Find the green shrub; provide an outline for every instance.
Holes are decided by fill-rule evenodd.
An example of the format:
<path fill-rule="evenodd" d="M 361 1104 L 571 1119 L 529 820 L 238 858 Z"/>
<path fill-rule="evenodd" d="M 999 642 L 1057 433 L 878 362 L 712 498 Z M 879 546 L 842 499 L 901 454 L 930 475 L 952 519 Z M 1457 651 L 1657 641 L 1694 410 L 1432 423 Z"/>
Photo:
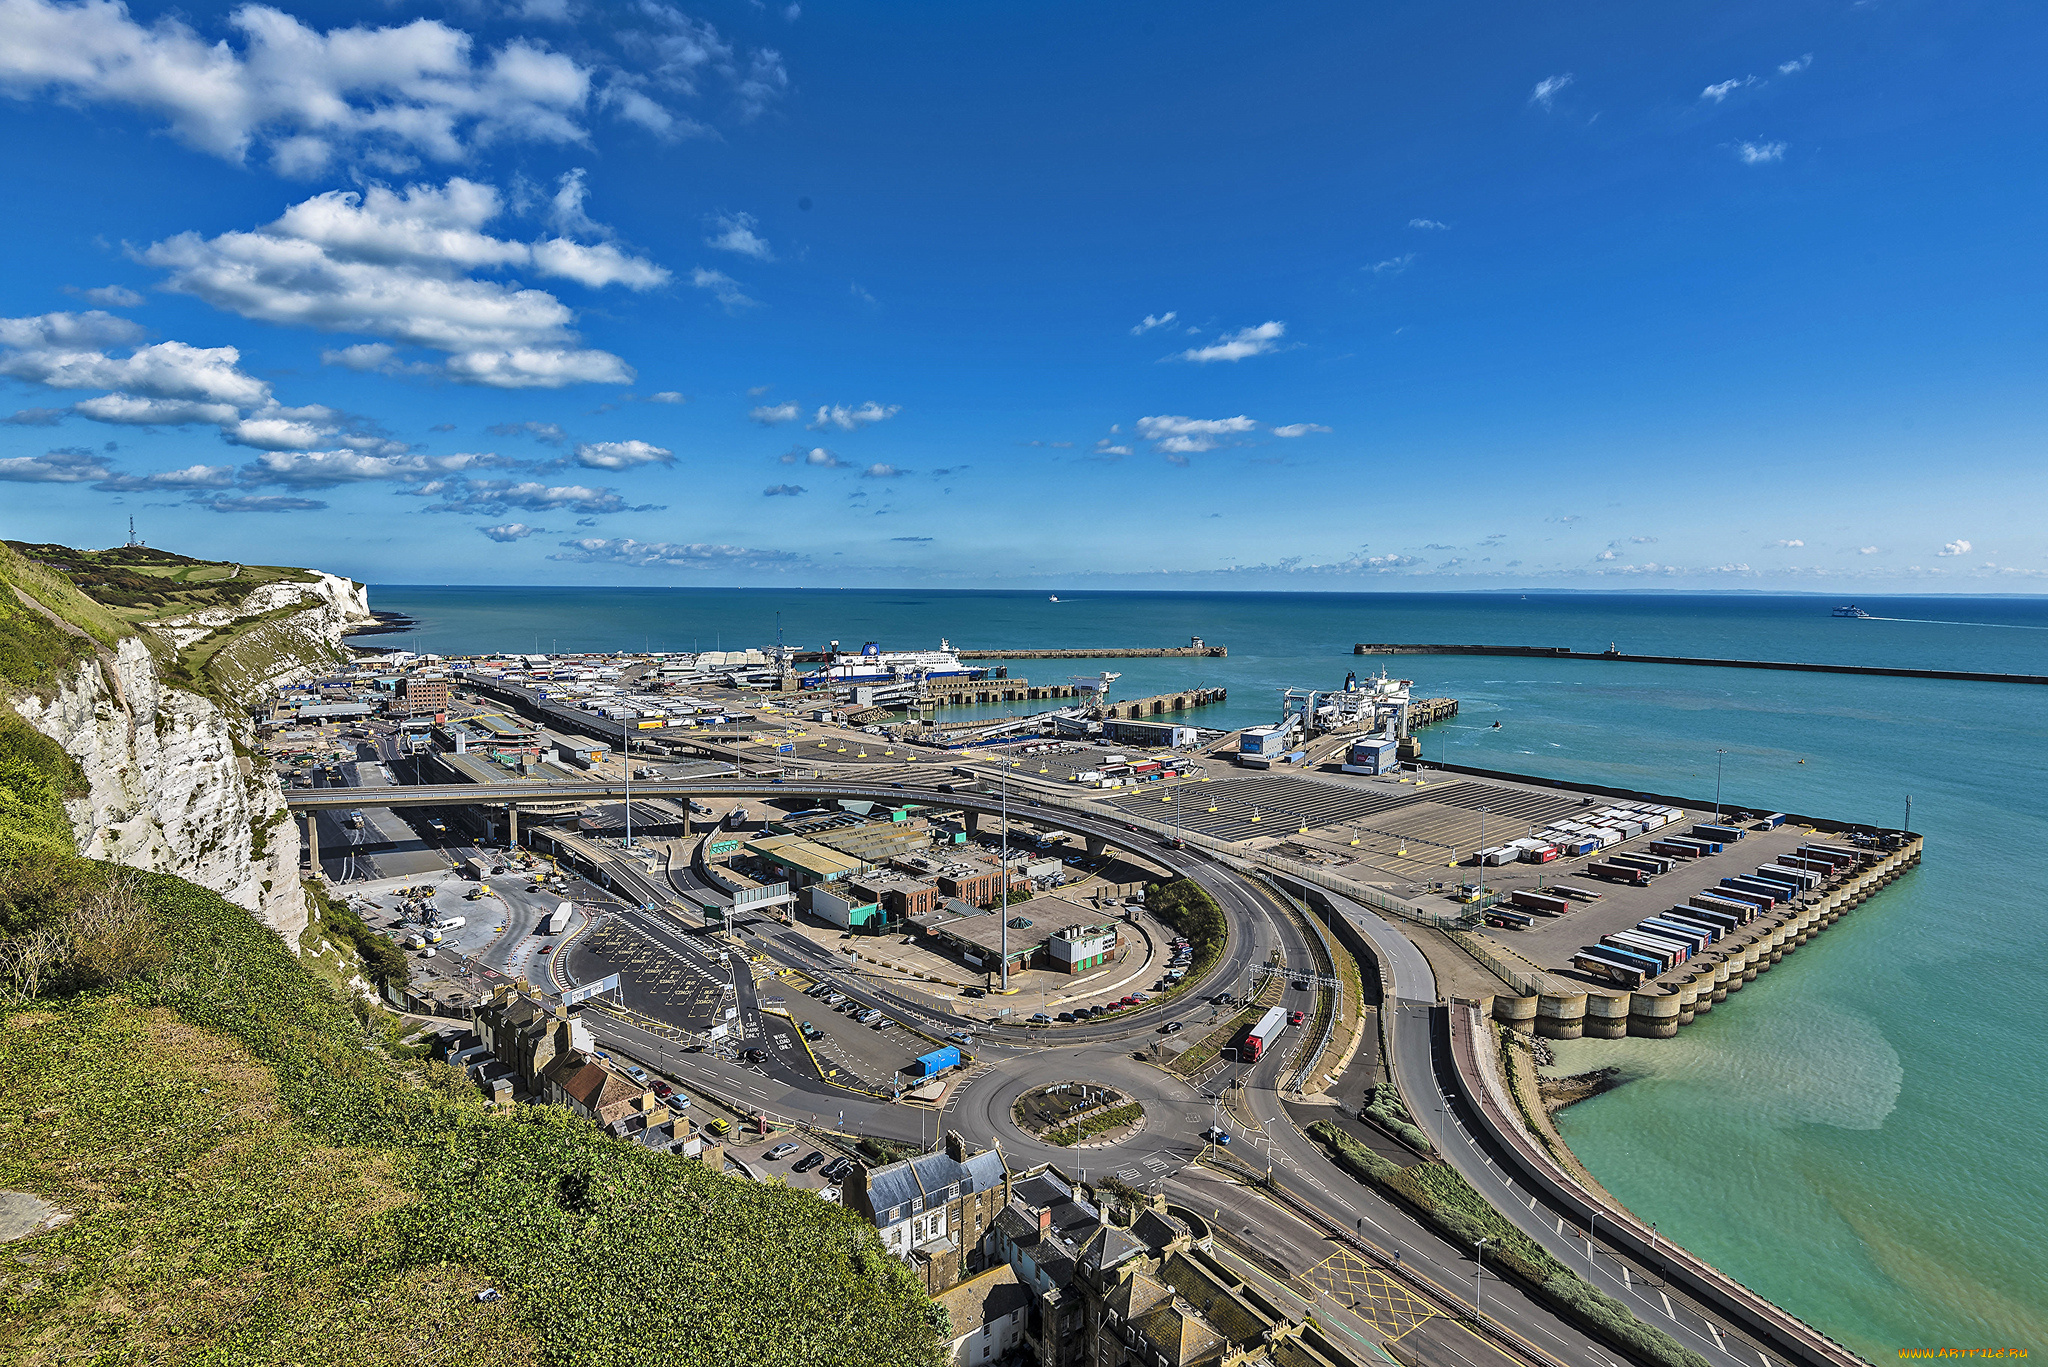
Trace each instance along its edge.
<path fill-rule="evenodd" d="M 1549 1279 L 1539 1289 L 1542 1296 L 1578 1323 L 1603 1336 L 1625 1352 L 1657 1367 L 1709 1367 L 1708 1361 L 1661 1330 L 1640 1321 L 1624 1304 L 1594 1287 L 1569 1271 Z"/>
<path fill-rule="evenodd" d="M 1109 1131 L 1134 1122 L 1144 1114 L 1140 1103 L 1130 1103 L 1099 1114 L 1048 1131 L 1042 1137 L 1046 1143 L 1062 1147 L 1069 1147 L 1095 1135 Z"/>

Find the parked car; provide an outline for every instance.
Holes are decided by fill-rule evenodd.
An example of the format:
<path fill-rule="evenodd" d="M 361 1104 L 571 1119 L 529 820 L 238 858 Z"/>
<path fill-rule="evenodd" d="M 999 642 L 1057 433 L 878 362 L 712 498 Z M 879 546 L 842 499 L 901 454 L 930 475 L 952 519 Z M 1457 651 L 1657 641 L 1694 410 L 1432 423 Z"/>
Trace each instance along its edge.
<path fill-rule="evenodd" d="M 822 1171 L 821 1176 L 831 1182 L 838 1182 L 851 1170 L 855 1161 L 849 1157 L 841 1156 L 828 1163 Z"/>
<path fill-rule="evenodd" d="M 982 998 L 987 995 L 983 989 L 976 987 L 966 987 L 961 990 L 961 995 L 970 998 Z"/>
<path fill-rule="evenodd" d="M 730 1133 L 732 1129 L 731 1121 L 721 1117 L 712 1120 L 703 1126 L 704 1132 L 714 1137 L 722 1137 Z"/>
<path fill-rule="evenodd" d="M 778 1161 L 798 1152 L 800 1146 L 791 1142 L 784 1142 L 774 1146 L 764 1153 L 763 1158 L 768 1161 Z"/>
<path fill-rule="evenodd" d="M 804 1157 L 796 1161 L 792 1166 L 792 1172 L 808 1172 L 820 1166 L 827 1160 L 821 1151 L 813 1150 Z"/>
<path fill-rule="evenodd" d="M 1040 1012 L 1032 1015 L 1029 1019 L 1029 1024 L 1038 1025 L 1048 1025 L 1053 1023 L 1053 1018 L 1048 1013 Z"/>
<path fill-rule="evenodd" d="M 836 1204 L 841 1203 L 841 1188 L 835 1185 L 820 1189 L 816 1192 L 820 1199 Z"/>
<path fill-rule="evenodd" d="M 808 1040 L 816 1040 L 823 1037 L 824 1032 L 807 1020 L 798 1022 L 800 1033 Z"/>

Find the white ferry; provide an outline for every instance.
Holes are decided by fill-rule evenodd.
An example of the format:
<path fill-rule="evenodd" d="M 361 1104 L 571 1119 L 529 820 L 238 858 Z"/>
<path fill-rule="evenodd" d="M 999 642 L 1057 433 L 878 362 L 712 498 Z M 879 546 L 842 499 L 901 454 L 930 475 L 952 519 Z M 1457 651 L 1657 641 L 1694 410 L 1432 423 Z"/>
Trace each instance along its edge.
<path fill-rule="evenodd" d="M 802 677 L 801 684 L 805 689 L 915 681 L 919 678 L 965 678 L 978 680 L 987 676 L 988 669 L 964 666 L 956 653 L 949 649 L 928 651 L 883 652 L 877 642 L 866 642 L 858 653 L 837 653 L 823 667 Z"/>

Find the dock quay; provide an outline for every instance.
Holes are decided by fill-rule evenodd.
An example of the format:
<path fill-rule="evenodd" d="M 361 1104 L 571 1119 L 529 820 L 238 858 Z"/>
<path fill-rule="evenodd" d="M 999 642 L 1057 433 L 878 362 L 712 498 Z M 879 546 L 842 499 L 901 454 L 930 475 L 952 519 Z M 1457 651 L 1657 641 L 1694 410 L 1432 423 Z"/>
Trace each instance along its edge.
<path fill-rule="evenodd" d="M 1067 659 L 1188 657 L 1211 658 L 1228 657 L 1227 646 L 1207 644 L 1201 637 L 1192 637 L 1187 647 L 1108 647 L 1021 649 L 960 649 L 956 653 L 960 659 Z"/>
<path fill-rule="evenodd" d="M 1069 685 L 1032 686 L 1024 679 L 977 681 L 927 680 L 921 705 L 938 707 L 994 704 L 1091 696 L 1088 692 Z M 1228 691 L 1222 688 L 1196 688 L 1090 706 L 1090 714 L 1100 719 L 1134 720 L 1162 716 L 1227 701 Z M 879 706 L 848 715 L 853 724 L 869 724 L 894 719 L 892 710 Z M 1003 719 L 982 718 L 958 725 L 977 726 Z"/>
<path fill-rule="evenodd" d="M 1771 670 L 2040 685 L 2048 684 L 2048 675 L 2043 675 L 1740 659 L 1643 655 L 1610 650 L 1599 652 L 1576 651 L 1568 647 L 1502 646 L 1490 645 L 1357 643 L 1353 648 L 1353 655 L 1437 654 L 1619 662 Z"/>

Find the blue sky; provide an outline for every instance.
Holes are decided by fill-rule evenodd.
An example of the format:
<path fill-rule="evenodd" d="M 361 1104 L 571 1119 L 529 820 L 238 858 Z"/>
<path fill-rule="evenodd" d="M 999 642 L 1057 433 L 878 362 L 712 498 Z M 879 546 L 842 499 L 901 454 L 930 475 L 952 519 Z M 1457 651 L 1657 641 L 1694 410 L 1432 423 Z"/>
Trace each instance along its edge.
<path fill-rule="evenodd" d="M 2043 506 L 2043 15 L 2023 4 L 1828 3 L 1028 6 L 495 3 L 217 8 L 0 0 L 0 159 L 14 211 L 0 220 L 0 462 L 10 538 L 112 544 L 131 514 L 150 543 L 207 556 L 314 565 L 377 582 L 894 584 L 1368 588 L 1551 586 L 2041 592 L 2048 568 Z"/>

